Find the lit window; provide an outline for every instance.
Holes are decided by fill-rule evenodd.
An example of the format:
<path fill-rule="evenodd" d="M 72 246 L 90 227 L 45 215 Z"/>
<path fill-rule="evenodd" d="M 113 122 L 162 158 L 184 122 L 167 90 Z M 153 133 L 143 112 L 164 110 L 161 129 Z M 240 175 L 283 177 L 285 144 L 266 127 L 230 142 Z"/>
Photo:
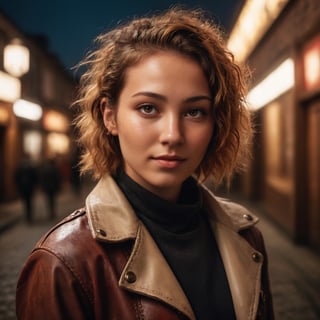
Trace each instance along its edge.
<path fill-rule="evenodd" d="M 67 135 L 59 133 L 50 133 L 47 138 L 48 148 L 49 154 L 53 155 L 58 154 L 64 154 L 68 153 L 69 149 L 70 141 Z"/>
<path fill-rule="evenodd" d="M 33 130 L 31 131 L 27 131 L 24 133 L 23 140 L 23 148 L 25 152 L 25 153 L 30 154 L 32 158 L 36 160 L 40 158 L 41 153 L 42 141 L 42 137 L 40 132 Z"/>

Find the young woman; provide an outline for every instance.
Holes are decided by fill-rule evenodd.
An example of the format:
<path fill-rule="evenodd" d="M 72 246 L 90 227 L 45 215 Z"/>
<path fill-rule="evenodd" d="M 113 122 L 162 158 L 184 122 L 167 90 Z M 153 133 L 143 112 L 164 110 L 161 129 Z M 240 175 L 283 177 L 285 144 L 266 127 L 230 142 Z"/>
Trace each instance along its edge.
<path fill-rule="evenodd" d="M 71 214 L 42 238 L 29 257 L 19 279 L 17 289 L 17 319 L 263 319 L 272 319 L 273 315 L 267 268 L 267 259 L 261 234 L 254 226 L 258 219 L 241 206 L 216 198 L 201 182 L 210 177 L 215 185 L 230 178 L 233 172 L 243 164 L 251 134 L 250 118 L 244 102 L 244 75 L 224 46 L 219 29 L 200 12 L 172 9 L 164 13 L 147 18 L 136 19 L 96 38 L 98 46 L 83 63 L 89 67 L 81 80 L 80 98 L 77 102 L 81 111 L 77 123 L 84 152 L 81 163 L 83 172 L 91 171 L 100 181 L 88 197 L 84 208 Z"/>

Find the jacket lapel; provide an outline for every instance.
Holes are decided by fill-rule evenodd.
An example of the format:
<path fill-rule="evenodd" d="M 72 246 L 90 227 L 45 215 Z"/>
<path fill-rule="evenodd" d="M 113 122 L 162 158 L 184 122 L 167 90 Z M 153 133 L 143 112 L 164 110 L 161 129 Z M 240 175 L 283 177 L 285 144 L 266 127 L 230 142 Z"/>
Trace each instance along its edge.
<path fill-rule="evenodd" d="M 255 319 L 258 306 L 260 289 L 260 281 L 262 262 L 262 258 L 257 262 L 254 261 L 252 257 L 259 253 L 255 252 L 252 248 L 242 237 L 226 228 L 225 226 L 216 224 L 217 225 L 213 226 L 216 239 L 224 265 L 228 280 L 234 304 L 235 311 L 238 319 Z"/>
<path fill-rule="evenodd" d="M 181 312 L 192 320 L 195 320 L 195 316 L 189 302 L 175 276 L 149 233 L 142 223 L 137 219 L 132 208 L 117 185 L 111 177 L 107 176 L 100 181 L 90 195 L 87 197 L 86 204 L 90 229 L 94 238 L 100 241 L 109 242 L 116 242 L 134 239 L 134 246 L 129 259 L 123 271 L 119 280 L 119 285 L 128 290 L 163 301 Z"/>
<path fill-rule="evenodd" d="M 218 201 L 207 189 L 205 196 L 210 212 L 215 212 L 210 217 L 210 221 L 223 262 L 232 296 L 236 315 L 236 318 L 241 320 L 256 319 L 256 315 L 259 302 L 261 282 L 261 272 L 263 261 L 263 256 L 250 246 L 250 245 L 239 233 L 240 230 L 256 223 L 259 220 L 241 206 L 230 202 Z"/>
<path fill-rule="evenodd" d="M 119 282 L 120 286 L 132 291 L 138 292 L 144 295 L 159 299 L 179 310 L 191 319 L 195 319 L 193 311 L 180 285 L 154 241 L 144 226 L 140 223 L 137 236 L 133 250 L 129 260 L 123 271 Z M 130 273 L 135 275 L 136 279 L 133 283 L 127 282 L 127 275 Z"/>

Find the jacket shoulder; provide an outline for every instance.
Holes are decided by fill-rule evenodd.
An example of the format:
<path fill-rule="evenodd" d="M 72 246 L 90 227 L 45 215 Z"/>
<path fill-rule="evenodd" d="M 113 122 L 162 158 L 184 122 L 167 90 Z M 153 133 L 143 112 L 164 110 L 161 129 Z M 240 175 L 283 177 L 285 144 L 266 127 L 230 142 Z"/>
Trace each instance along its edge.
<path fill-rule="evenodd" d="M 226 198 L 219 197 L 213 194 L 214 193 L 205 186 L 201 185 L 203 192 L 205 205 L 218 221 L 230 227 L 238 232 L 241 230 L 248 228 L 255 225 L 259 221 L 258 217 L 249 210 L 244 206 L 240 204 L 230 200 Z"/>
<path fill-rule="evenodd" d="M 255 223 L 258 222 L 258 217 L 255 215 L 247 208 L 243 205 L 226 198 L 219 197 L 215 196 L 216 201 L 218 202 L 221 207 L 227 214 L 235 219 L 242 221 L 243 221 L 243 218 L 249 222 Z"/>
<path fill-rule="evenodd" d="M 40 239 L 32 251 L 31 255 L 36 255 L 38 260 L 47 259 L 49 255 L 52 259 L 59 260 L 61 264 L 65 266 L 66 268 L 74 271 L 79 269 L 86 265 L 85 261 L 92 259 L 93 260 L 103 252 L 107 252 L 104 247 L 93 238 L 89 227 L 87 215 L 85 209 L 80 209 L 75 211 L 53 227 Z"/>
<path fill-rule="evenodd" d="M 94 273 L 94 262 L 102 258 L 106 265 L 112 264 L 113 265 L 122 264 L 126 260 L 126 256 L 123 252 L 131 249 L 132 243 L 128 242 L 122 243 L 118 245 L 114 245 L 109 243 L 98 241 L 93 236 L 89 225 L 87 213 L 85 208 L 74 211 L 68 216 L 50 230 L 39 240 L 32 253 L 37 253 L 39 258 L 44 257 L 48 254 L 53 256 L 61 262 L 66 267 L 76 273 L 89 275 Z"/>
<path fill-rule="evenodd" d="M 86 215 L 86 211 L 84 208 L 76 210 L 62 220 L 54 226 L 44 235 L 40 239 L 36 245 L 35 249 L 43 247 L 48 247 L 52 246 L 55 247 L 60 243 L 64 243 L 67 239 L 69 240 L 73 237 L 79 237 L 80 232 L 84 237 L 87 231 L 85 230 L 89 231 Z"/>

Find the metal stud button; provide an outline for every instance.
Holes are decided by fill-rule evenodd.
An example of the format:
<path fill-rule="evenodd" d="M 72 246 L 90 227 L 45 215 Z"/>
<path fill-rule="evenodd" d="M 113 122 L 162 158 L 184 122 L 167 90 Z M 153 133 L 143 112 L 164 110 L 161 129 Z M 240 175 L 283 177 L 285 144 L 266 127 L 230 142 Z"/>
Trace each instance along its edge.
<path fill-rule="evenodd" d="M 258 262 L 257 263 L 261 261 L 261 257 L 262 258 L 260 253 L 256 252 L 255 252 L 253 253 L 252 254 L 252 258 L 254 262 Z"/>
<path fill-rule="evenodd" d="M 106 237 L 107 234 L 106 233 L 103 229 L 97 229 L 96 232 L 101 235 L 101 236 Z"/>
<path fill-rule="evenodd" d="M 244 214 L 243 217 L 245 219 L 248 221 L 252 221 L 253 219 L 252 215 L 248 214 Z"/>
<path fill-rule="evenodd" d="M 136 276 L 134 272 L 130 271 L 128 271 L 125 275 L 125 280 L 129 283 L 134 283 L 136 280 Z"/>
<path fill-rule="evenodd" d="M 77 215 L 81 212 L 81 210 L 77 210 L 73 212 L 69 215 L 72 217 L 75 217 Z"/>

